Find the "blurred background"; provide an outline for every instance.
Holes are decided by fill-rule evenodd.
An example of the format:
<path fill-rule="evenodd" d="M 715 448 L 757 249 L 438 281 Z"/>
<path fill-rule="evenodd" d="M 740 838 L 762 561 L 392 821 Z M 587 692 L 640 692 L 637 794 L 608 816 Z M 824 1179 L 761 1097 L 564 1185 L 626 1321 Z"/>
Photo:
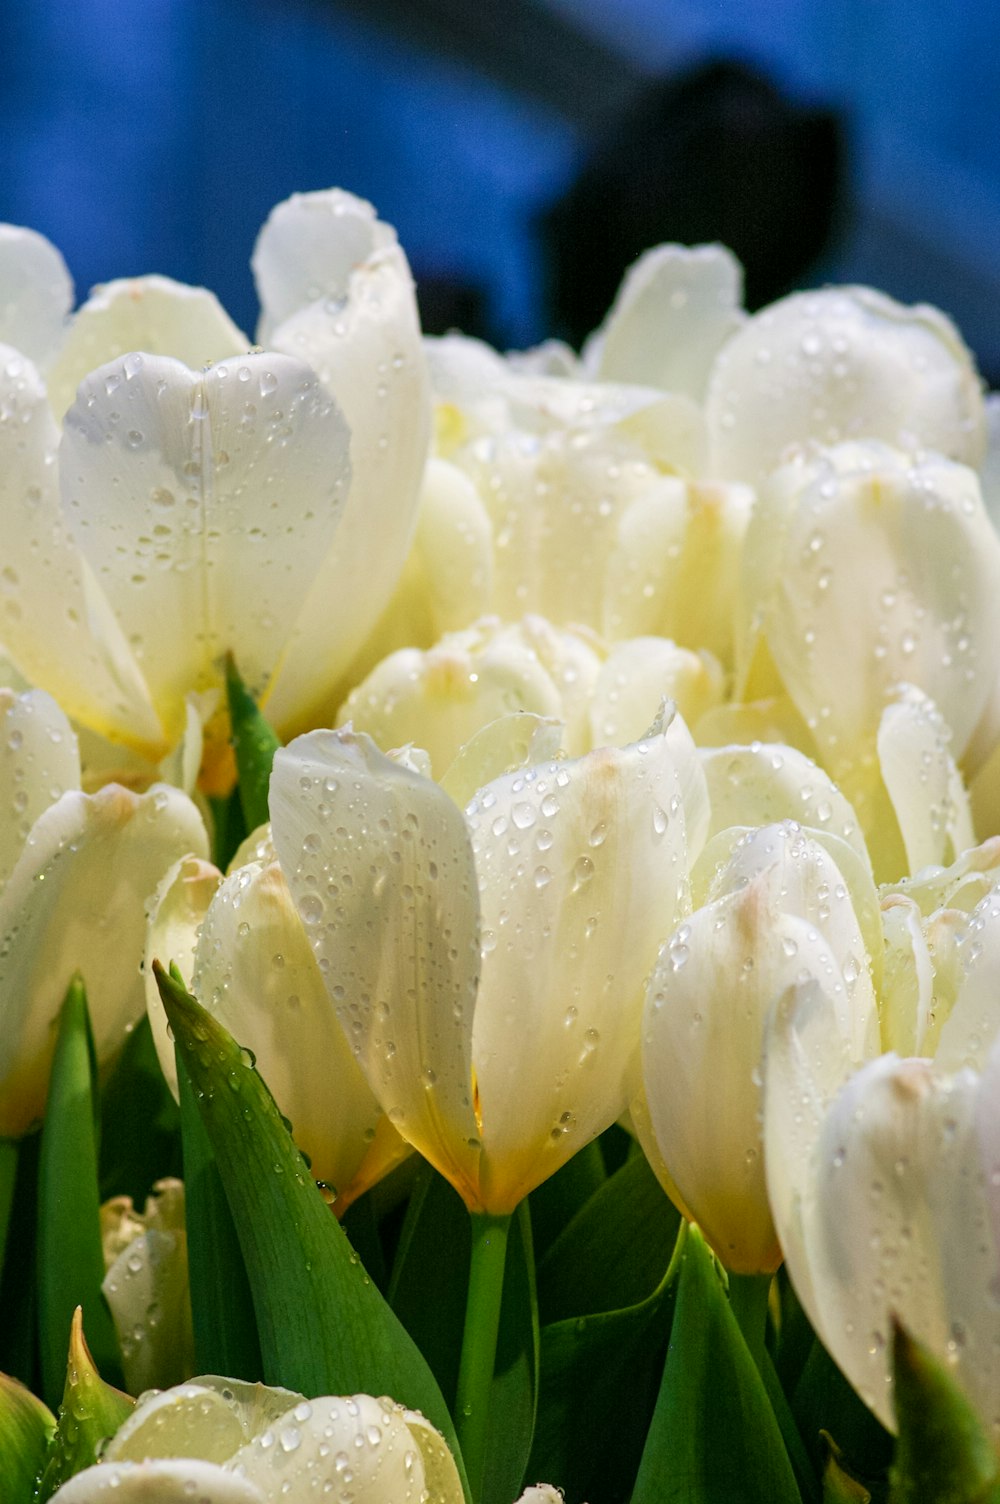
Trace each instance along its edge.
<path fill-rule="evenodd" d="M 577 344 L 602 316 L 625 267 L 645 246 L 663 240 L 725 240 L 744 259 L 751 308 L 797 286 L 832 280 L 871 282 L 905 301 L 930 300 L 955 316 L 989 380 L 1000 386 L 1000 7 L 992 0 L 966 0 L 959 11 L 931 0 L 383 0 L 16 0 L 0 15 L 0 219 L 37 227 L 60 245 L 82 297 L 96 281 L 153 270 L 211 287 L 251 335 L 257 311 L 248 262 L 255 234 L 271 206 L 292 192 L 338 184 L 369 198 L 398 230 L 417 277 L 425 326 L 436 332 L 457 325 L 508 348 L 558 334 Z"/>

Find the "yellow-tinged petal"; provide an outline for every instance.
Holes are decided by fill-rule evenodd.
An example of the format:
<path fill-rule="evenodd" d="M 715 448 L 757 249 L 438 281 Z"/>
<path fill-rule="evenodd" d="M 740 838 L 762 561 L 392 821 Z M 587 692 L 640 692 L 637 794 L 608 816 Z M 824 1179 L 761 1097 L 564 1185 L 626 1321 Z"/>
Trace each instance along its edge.
<path fill-rule="evenodd" d="M 257 242 L 252 261 L 263 308 L 261 332 L 271 346 L 308 362 L 345 414 L 351 436 L 352 483 L 334 548 L 327 554 L 299 614 L 267 706 L 270 719 L 280 728 L 296 730 L 308 723 L 308 713 L 326 700 L 375 626 L 392 593 L 404 563 L 413 532 L 430 435 L 430 391 L 411 273 L 391 227 L 378 221 L 371 206 L 350 194 L 334 191 L 295 196 L 274 209 Z"/>
<path fill-rule="evenodd" d="M 171 865 L 160 881 L 150 902 L 145 942 L 143 971 L 146 1008 L 161 1069 L 172 1094 L 177 1098 L 178 1091 L 174 1045 L 151 963 L 158 959 L 164 966 L 177 965 L 186 985 L 190 986 L 198 937 L 210 904 L 222 880 L 222 874 L 209 861 L 189 854 Z"/>
<path fill-rule="evenodd" d="M 644 984 L 662 938 L 686 907 L 688 846 L 684 799 L 674 746 L 663 728 L 626 749 L 600 749 L 572 762 L 550 762 L 497 780 L 480 791 L 467 810 L 480 889 L 483 960 L 473 1033 L 473 1057 L 482 1127 L 481 1196 L 488 1211 L 506 1212 L 626 1110 L 630 1093 L 629 1066 L 636 1048 Z"/>
<path fill-rule="evenodd" d="M 621 745 L 641 737 L 650 725 L 664 698 L 672 701 L 689 727 L 723 698 L 723 673 L 720 664 L 706 649 L 696 653 L 665 638 L 643 636 L 612 647 L 593 684 L 589 714 L 592 745 Z"/>
<path fill-rule="evenodd" d="M 605 321 L 589 342 L 584 356 L 601 380 L 626 382 L 682 393 L 701 402 L 712 364 L 721 346 L 742 325 L 742 267 L 729 250 L 720 245 L 684 246 L 667 243 L 649 250 L 629 267 Z"/>
<path fill-rule="evenodd" d="M 157 1182 L 157 1197 L 147 1200 L 145 1225 L 119 1253 L 108 1269 L 102 1285 L 118 1334 L 127 1389 L 133 1394 L 177 1383 L 187 1377 L 194 1365 L 195 1351 L 190 1298 L 183 1187 L 178 1180 Z M 133 1455 L 169 1455 L 164 1451 Z"/>
<path fill-rule="evenodd" d="M 925 1054 L 924 1044 L 930 1022 L 934 996 L 934 969 L 917 904 L 900 894 L 894 893 L 884 898 L 881 911 L 885 948 L 885 962 L 881 992 L 881 1036 L 883 1047 L 904 1057 Z"/>
<path fill-rule="evenodd" d="M 476 876 L 468 837 L 460 811 L 437 785 L 382 756 L 367 736 L 344 732 L 315 732 L 294 741 L 275 756 L 270 795 L 274 846 L 345 1034 L 378 1100 L 402 1135 L 452 1181 L 471 1205 L 477 1205 L 476 1174 L 480 1138 L 472 1102 L 471 1038 L 479 959 L 479 922 Z"/>
<path fill-rule="evenodd" d="M 983 1070 L 988 1055 L 1000 1031 L 1000 889 L 994 888 L 980 901 L 964 926 L 958 944 L 959 978 L 953 1004 L 941 1028 L 934 1061 L 943 1070 L 956 1071 L 966 1066 Z"/>
<path fill-rule="evenodd" d="M 36 819 L 65 792 L 80 788 L 80 761 L 76 738 L 64 713 L 45 691 L 34 690 L 18 695 L 0 688 L 0 891 L 9 878 Z"/>
<path fill-rule="evenodd" d="M 313 1176 L 338 1192 L 353 1181 L 368 1152 L 380 1114 L 379 1106 L 353 1055 L 273 850 L 263 858 L 232 870 L 215 893 L 201 925 L 195 953 L 191 991 L 256 1058 L 257 1065 L 281 1112 L 290 1120 L 297 1145 L 309 1156 Z"/>
<path fill-rule="evenodd" d="M 903 450 L 933 450 L 976 466 L 986 445 L 980 382 L 971 356 L 951 321 L 927 304 L 906 308 L 885 295 L 863 287 L 835 287 L 788 296 L 753 316 L 721 350 L 710 376 L 705 402 L 714 474 L 753 483 L 784 460 L 788 448 L 812 440 L 828 445 L 860 437 L 878 438 Z"/>
<path fill-rule="evenodd" d="M 207 840 L 201 817 L 192 802 L 180 792 L 160 785 L 139 797 L 113 784 L 93 796 L 67 792 L 37 820 L 0 899 L 0 1134 L 14 1137 L 26 1131 L 43 1113 L 57 1015 L 70 978 L 78 970 L 85 977 L 98 1061 L 108 1062 L 143 1009 L 143 981 L 139 971 L 145 936 L 145 908 L 163 872 L 186 851 L 206 852 Z"/>
<path fill-rule="evenodd" d="M 95 288 L 74 315 L 55 360 L 47 372 L 48 396 L 54 413 L 60 420 L 75 399 L 78 387 L 92 370 L 137 351 L 173 357 L 195 371 L 212 362 L 247 353 L 251 341 L 233 324 L 213 294 L 204 288 L 189 286 L 156 274 L 139 278 L 117 280 Z"/>
<path fill-rule="evenodd" d="M 288 356 L 253 354 L 197 374 L 167 357 L 130 355 L 89 375 L 66 416 L 60 453 L 62 493 L 71 527 L 131 643 L 172 741 L 184 730 L 187 692 L 218 684 L 220 658 L 232 650 L 248 685 L 258 696 L 271 679 L 301 604 L 337 529 L 349 479 L 348 431 L 334 403 L 304 363 Z"/>
<path fill-rule="evenodd" d="M 915 873 L 968 849 L 975 842 L 968 799 L 950 750 L 951 732 L 932 700 L 911 685 L 904 685 L 882 714 L 877 737 L 879 767 L 905 849 L 908 872 Z M 872 855 L 884 876 L 898 875 Z M 869 848 L 877 843 L 879 831 L 871 831 Z"/>
<path fill-rule="evenodd" d="M 462 747 L 439 781 L 442 787 L 460 808 L 464 808 L 480 788 L 494 779 L 528 765 L 548 761 L 561 754 L 564 729 L 562 722 L 523 711 L 516 711 L 499 717 L 474 734 Z"/>

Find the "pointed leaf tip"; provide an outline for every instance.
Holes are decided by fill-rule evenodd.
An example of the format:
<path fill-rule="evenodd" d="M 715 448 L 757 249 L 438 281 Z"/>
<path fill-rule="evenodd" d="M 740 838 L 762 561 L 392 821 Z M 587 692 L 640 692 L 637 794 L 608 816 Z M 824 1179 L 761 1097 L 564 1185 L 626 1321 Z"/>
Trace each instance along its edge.
<path fill-rule="evenodd" d="M 104 1381 L 97 1370 L 84 1335 L 81 1306 L 77 1306 L 72 1319 L 65 1385 L 55 1431 L 50 1440 L 46 1464 L 39 1486 L 36 1504 L 44 1504 L 66 1481 L 98 1461 L 103 1442 L 114 1434 L 136 1404 L 131 1397 Z"/>
<path fill-rule="evenodd" d="M 934 1355 L 893 1316 L 893 1360 L 898 1441 L 891 1473 L 890 1504 L 924 1504 L 932 1498 L 939 1504 L 985 1504 L 1000 1481 L 1000 1463 L 980 1420 L 956 1382 Z"/>

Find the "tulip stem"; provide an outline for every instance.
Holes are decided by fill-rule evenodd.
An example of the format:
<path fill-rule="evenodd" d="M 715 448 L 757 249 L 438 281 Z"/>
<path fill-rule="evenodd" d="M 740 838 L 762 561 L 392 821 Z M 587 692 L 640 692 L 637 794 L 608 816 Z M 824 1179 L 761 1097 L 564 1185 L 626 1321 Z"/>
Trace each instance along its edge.
<path fill-rule="evenodd" d="M 471 1217 L 471 1261 L 464 1329 L 456 1398 L 455 1423 L 473 1499 L 478 1501 L 481 1496 L 490 1410 L 490 1396 L 498 1336 L 510 1215 L 497 1216 L 473 1213 Z"/>
<path fill-rule="evenodd" d="M 729 1274 L 729 1293 L 730 1305 L 747 1347 L 759 1369 L 765 1354 L 765 1343 L 771 1275 Z"/>

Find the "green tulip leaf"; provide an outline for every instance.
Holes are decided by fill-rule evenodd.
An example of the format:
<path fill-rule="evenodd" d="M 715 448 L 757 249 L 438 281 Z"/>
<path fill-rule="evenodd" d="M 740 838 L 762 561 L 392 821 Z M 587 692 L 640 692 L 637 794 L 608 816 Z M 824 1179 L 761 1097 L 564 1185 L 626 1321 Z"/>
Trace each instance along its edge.
<path fill-rule="evenodd" d="M 540 1264 L 552 1243 L 608 1178 L 600 1141 L 595 1139 L 583 1147 L 559 1170 L 531 1193 L 530 1200 L 533 1239 L 536 1259 Z"/>
<path fill-rule="evenodd" d="M 95 1366 L 83 1333 L 82 1312 L 78 1306 L 72 1324 L 64 1390 L 55 1430 L 49 1444 L 48 1453 L 37 1496 L 37 1504 L 44 1504 L 65 1481 L 98 1461 L 102 1444 L 113 1435 L 134 1407 L 135 1400 L 104 1382 Z"/>
<path fill-rule="evenodd" d="M 0 1285 L 0 1371 L 17 1378 L 33 1390 L 39 1390 L 38 1359 L 37 1284 L 36 1277 L 40 1132 L 18 1141 L 15 1178 L 8 1224 L 7 1243 Z"/>
<path fill-rule="evenodd" d="M 821 1473 L 825 1465 L 826 1451 L 822 1433 L 826 1431 L 835 1441 L 850 1470 L 861 1474 L 870 1481 L 884 1479 L 893 1453 L 893 1439 L 856 1393 L 818 1339 L 814 1339 L 810 1353 L 791 1397 L 791 1410 L 814 1466 Z"/>
<path fill-rule="evenodd" d="M 282 743 L 262 713 L 240 677 L 233 656 L 229 655 L 226 665 L 226 682 L 232 739 L 238 772 L 239 798 L 247 831 L 251 832 L 269 820 L 268 792 L 273 758 Z"/>
<path fill-rule="evenodd" d="M 71 982 L 62 1007 L 41 1137 L 37 1217 L 37 1283 L 42 1392 L 50 1407 L 57 1404 L 62 1393 L 74 1309 L 81 1305 L 97 1363 L 112 1382 L 121 1382 L 121 1365 L 114 1325 L 101 1290 L 105 1271 L 101 1237 L 94 1052 L 84 982 L 78 975 Z"/>
<path fill-rule="evenodd" d="M 699 1504 L 795 1504 L 801 1497 L 782 1437 L 760 1375 L 731 1310 L 718 1269 L 697 1227 L 690 1227 L 684 1240 L 670 1341 L 657 1402 L 632 1496 L 632 1504 L 661 1504 L 665 1500 Z"/>
<path fill-rule="evenodd" d="M 894 1393 L 898 1432 L 897 1447 L 891 1471 L 890 1504 L 988 1504 L 1000 1497 L 1000 1466 L 996 1452 L 974 1410 L 948 1372 L 927 1349 L 908 1334 L 898 1322 L 894 1324 L 893 1345 Z"/>
<path fill-rule="evenodd" d="M 555 1322 L 542 1328 L 539 1403 L 533 1447 L 527 1470 L 529 1477 L 554 1480 L 572 1500 L 597 1499 L 612 1504 L 629 1498 L 656 1401 L 670 1330 L 684 1230 L 682 1226 L 672 1258 L 657 1288 L 644 1301 L 629 1307 Z"/>
<path fill-rule="evenodd" d="M 831 1437 L 824 1431 L 821 1438 L 827 1454 L 822 1479 L 823 1491 L 822 1496 L 823 1504 L 871 1504 L 872 1496 L 867 1487 L 850 1472 L 845 1462 L 844 1456 Z"/>
<path fill-rule="evenodd" d="M 371 1281 L 316 1186 L 248 1052 L 158 963 L 154 963 L 156 978 L 177 1046 L 179 1063 L 188 1074 L 228 1200 L 252 1293 L 266 1381 L 313 1396 L 362 1392 L 387 1395 L 422 1412 L 444 1434 L 458 1457 L 453 1423 L 434 1376 L 409 1335 Z"/>
<path fill-rule="evenodd" d="M 143 1206 L 155 1182 L 169 1176 L 181 1177 L 180 1124 L 177 1106 L 160 1069 L 148 1017 L 144 1015 L 130 1034 L 112 1074 L 101 1092 L 100 1181 L 102 1200 L 115 1195 L 129 1195 L 137 1208 Z"/>
<path fill-rule="evenodd" d="M 4 1374 L 0 1374 L 0 1479 L 4 1484 L 3 1504 L 33 1504 L 36 1481 L 44 1466 L 50 1438 L 54 1431 L 56 1422 L 48 1408 L 18 1381 Z"/>
<path fill-rule="evenodd" d="M 252 1382 L 262 1379 L 263 1367 L 252 1294 L 229 1204 L 191 1082 L 178 1049 L 177 1073 L 180 1101 L 189 1279 L 197 1366 L 201 1373 L 215 1373 Z"/>
<path fill-rule="evenodd" d="M 677 1238 L 680 1216 L 659 1185 L 644 1156 L 636 1155 L 604 1181 L 549 1247 L 538 1268 L 538 1305 L 545 1324 L 601 1311 L 616 1310 L 639 1304 L 657 1288 L 669 1263 Z"/>

